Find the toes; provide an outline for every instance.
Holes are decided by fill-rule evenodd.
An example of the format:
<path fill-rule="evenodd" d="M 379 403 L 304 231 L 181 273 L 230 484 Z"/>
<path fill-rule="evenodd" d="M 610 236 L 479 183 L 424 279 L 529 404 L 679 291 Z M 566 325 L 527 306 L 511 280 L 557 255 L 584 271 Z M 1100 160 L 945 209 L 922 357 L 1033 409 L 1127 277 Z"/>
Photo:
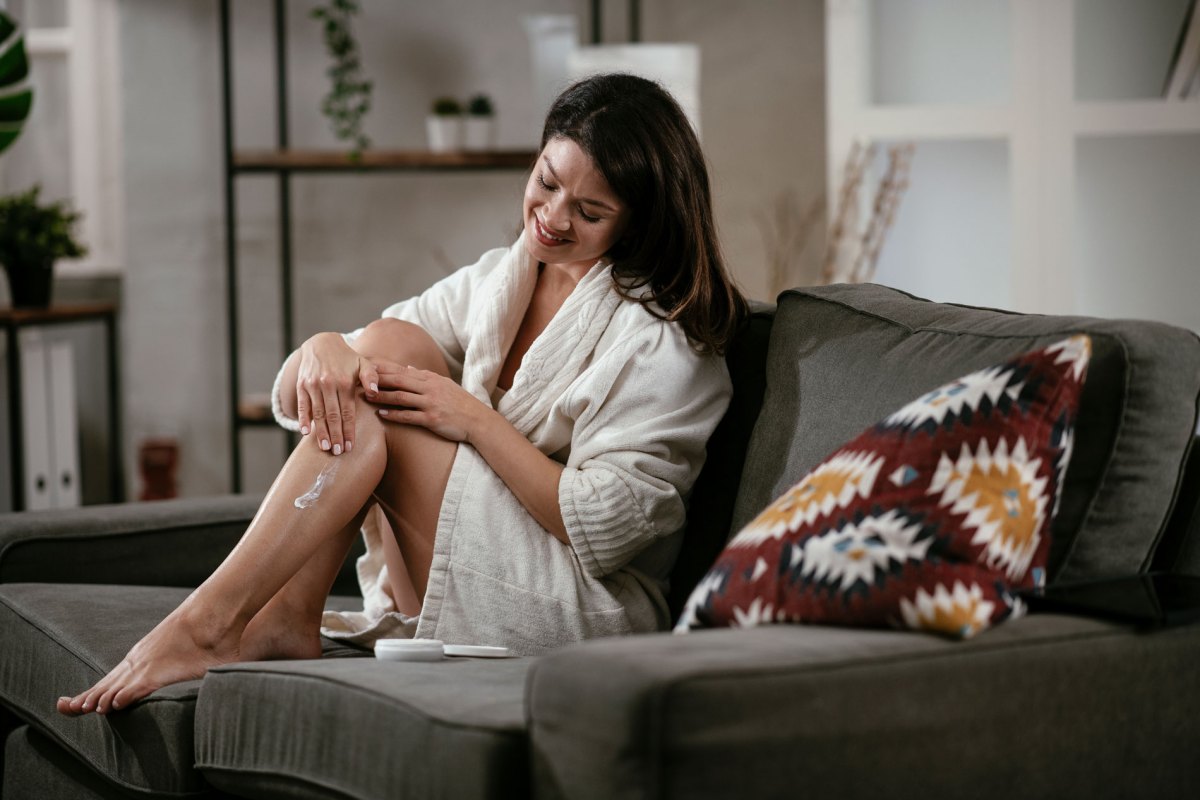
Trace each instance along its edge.
<path fill-rule="evenodd" d="M 96 712 L 100 714 L 105 714 L 112 709 L 112 700 L 117 693 L 124 687 L 115 685 L 109 688 L 101 695 L 96 704 Z"/>
<path fill-rule="evenodd" d="M 79 708 L 80 713 L 88 713 L 96 710 L 96 701 L 101 693 L 94 686 L 93 688 L 83 695 Z"/>
<path fill-rule="evenodd" d="M 118 710 L 127 707 L 138 700 L 146 694 L 142 688 L 138 686 L 126 686 L 115 693 L 112 698 L 112 710 Z"/>

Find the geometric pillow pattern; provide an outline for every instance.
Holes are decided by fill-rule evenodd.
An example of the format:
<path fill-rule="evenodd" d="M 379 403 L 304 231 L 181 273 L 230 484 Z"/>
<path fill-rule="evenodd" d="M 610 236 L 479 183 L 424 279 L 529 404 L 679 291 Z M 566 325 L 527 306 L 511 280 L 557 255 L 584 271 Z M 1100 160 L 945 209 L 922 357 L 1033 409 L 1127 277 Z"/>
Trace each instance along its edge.
<path fill-rule="evenodd" d="M 965 639 L 1025 610 L 1011 590 L 1044 585 L 1050 530 L 1072 448 L 1073 428 L 1092 344 L 1087 336 L 1077 335 L 950 382 L 895 411 L 832 454 L 743 528 L 730 542 L 688 600 L 675 630 L 782 623 L 806 623 L 920 629 Z"/>

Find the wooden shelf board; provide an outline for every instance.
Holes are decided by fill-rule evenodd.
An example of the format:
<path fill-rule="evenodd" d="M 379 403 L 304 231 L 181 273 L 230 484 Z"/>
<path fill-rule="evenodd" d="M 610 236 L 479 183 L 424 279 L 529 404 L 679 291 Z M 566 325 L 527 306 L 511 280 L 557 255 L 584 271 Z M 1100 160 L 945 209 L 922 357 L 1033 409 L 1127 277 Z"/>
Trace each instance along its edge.
<path fill-rule="evenodd" d="M 109 303 L 85 304 L 60 306 L 54 305 L 46 308 L 16 307 L 0 308 L 0 322 L 7 324 L 33 324 L 60 323 L 91 319 L 102 316 L 115 314 L 116 306 Z"/>
<path fill-rule="evenodd" d="M 239 423 L 245 425 L 275 425 L 270 396 L 263 394 L 251 394 L 243 397 L 238 404 L 237 417 Z"/>
<path fill-rule="evenodd" d="M 239 172 L 309 171 L 318 172 L 359 171 L 419 171 L 524 170 L 531 166 L 536 155 L 533 150 L 461 151 L 441 153 L 411 150 L 370 150 L 363 152 L 358 160 L 352 160 L 347 152 L 328 150 L 246 150 L 235 152 L 232 167 Z"/>

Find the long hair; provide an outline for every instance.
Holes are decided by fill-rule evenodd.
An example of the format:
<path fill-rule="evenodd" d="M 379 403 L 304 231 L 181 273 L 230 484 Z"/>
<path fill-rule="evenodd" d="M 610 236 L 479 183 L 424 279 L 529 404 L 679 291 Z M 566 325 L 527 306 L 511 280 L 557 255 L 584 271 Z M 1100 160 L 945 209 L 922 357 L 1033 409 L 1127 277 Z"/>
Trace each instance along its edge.
<path fill-rule="evenodd" d="M 554 138 L 568 138 L 588 154 L 615 193 L 631 210 L 629 228 L 609 252 L 618 288 L 624 297 L 640 301 L 654 314 L 679 323 L 696 348 L 723 354 L 747 312 L 747 302 L 727 274 L 715 229 L 707 166 L 694 130 L 677 102 L 658 83 L 628 74 L 604 74 L 582 80 L 565 90 L 552 105 L 543 128 L 541 148 Z M 651 291 L 633 293 L 648 285 Z M 659 313 L 649 304 L 654 303 L 663 311 Z"/>

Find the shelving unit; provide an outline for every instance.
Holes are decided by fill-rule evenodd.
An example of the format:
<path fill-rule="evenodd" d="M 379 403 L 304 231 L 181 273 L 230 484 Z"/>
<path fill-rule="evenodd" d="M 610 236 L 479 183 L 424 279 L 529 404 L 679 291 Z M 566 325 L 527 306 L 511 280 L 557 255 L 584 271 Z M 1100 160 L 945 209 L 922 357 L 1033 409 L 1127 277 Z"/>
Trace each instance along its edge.
<path fill-rule="evenodd" d="M 916 142 L 910 184 L 882 253 L 876 280 L 934 299 L 1049 313 L 1074 313 L 1152 318 L 1200 331 L 1200 263 L 1200 217 L 1200 102 L 1159 98 L 1188 0 L 1130 4 L 1124 0 L 827 0 L 828 190 L 836 198 L 848 152 L 855 139 L 879 143 Z"/>
<path fill-rule="evenodd" d="M 236 182 L 241 175 L 272 175 L 278 180 L 280 297 L 283 358 L 296 347 L 293 318 L 293 253 L 292 176 L 305 174 L 449 172 L 500 170 L 526 170 L 533 162 L 535 151 L 509 151 L 438 153 L 402 150 L 368 150 L 357 160 L 352 160 L 345 151 L 291 149 L 288 125 L 288 73 L 286 53 L 286 0 L 274 0 L 273 10 L 276 83 L 276 147 L 271 150 L 237 151 L 234 139 L 232 26 L 230 0 L 220 0 L 219 15 L 222 74 L 222 106 L 224 125 L 224 186 L 225 194 L 227 309 L 229 336 L 229 389 L 228 404 L 231 421 L 232 486 L 235 492 L 242 491 L 241 434 L 245 428 L 274 426 L 268 401 L 260 396 L 244 396 L 240 379 L 240 328 L 238 294 L 238 232 Z"/>

